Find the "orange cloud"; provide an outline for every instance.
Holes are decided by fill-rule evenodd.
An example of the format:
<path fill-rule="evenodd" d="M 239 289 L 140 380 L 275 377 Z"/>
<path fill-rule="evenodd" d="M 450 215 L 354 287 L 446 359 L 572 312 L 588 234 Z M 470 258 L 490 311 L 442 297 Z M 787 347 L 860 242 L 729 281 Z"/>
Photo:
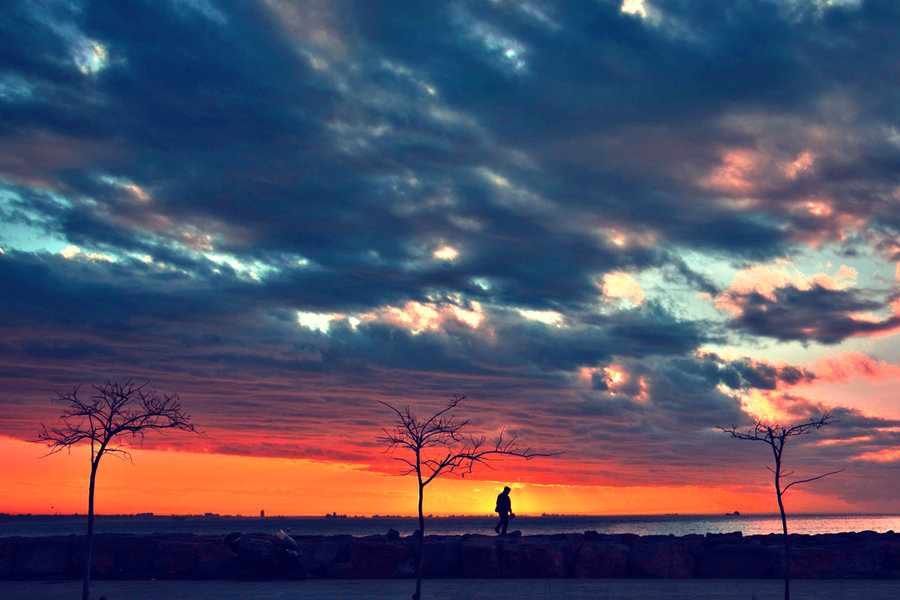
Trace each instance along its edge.
<path fill-rule="evenodd" d="M 612 387 L 620 385 L 626 381 L 627 375 L 623 369 L 613 366 L 602 369 L 606 375 L 608 384 Z"/>
<path fill-rule="evenodd" d="M 770 423 L 788 423 L 800 420 L 805 420 L 813 416 L 825 413 L 828 409 L 820 403 L 801 396 L 776 391 L 753 389 L 741 396 L 741 409 L 755 419 Z"/>
<path fill-rule="evenodd" d="M 856 460 L 863 461 L 881 463 L 893 462 L 900 461 L 900 449 L 890 448 L 864 453 L 856 457 Z"/>
<path fill-rule="evenodd" d="M 471 308 L 464 308 L 456 304 L 448 302 L 425 302 L 410 301 L 401 307 L 388 306 L 378 310 L 370 316 L 363 316 L 363 320 L 376 320 L 409 330 L 415 334 L 425 331 L 436 331 L 446 326 L 447 323 L 460 322 L 474 329 L 480 326 L 485 317 L 481 304 L 477 302 L 470 302 Z"/>
<path fill-rule="evenodd" d="M 779 261 L 772 265 L 759 265 L 738 272 L 729 288 L 714 299 L 714 304 L 718 309 L 727 311 L 737 316 L 743 314 L 742 296 L 754 293 L 773 301 L 775 300 L 775 291 L 787 287 L 794 287 L 800 290 L 808 290 L 815 286 L 833 290 L 842 290 L 854 286 L 857 275 L 857 270 L 842 264 L 833 275 L 821 272 L 808 277 L 785 261 Z"/>

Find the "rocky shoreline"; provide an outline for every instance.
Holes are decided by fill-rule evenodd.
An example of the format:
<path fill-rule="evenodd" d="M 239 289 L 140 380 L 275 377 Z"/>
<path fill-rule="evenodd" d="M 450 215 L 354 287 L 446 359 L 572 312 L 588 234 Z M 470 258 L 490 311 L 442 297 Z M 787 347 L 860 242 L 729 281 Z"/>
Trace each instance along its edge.
<path fill-rule="evenodd" d="M 583 534 L 484 536 L 425 536 L 425 576 L 431 578 L 781 578 L 784 571 L 783 541 L 780 535 L 744 536 L 740 533 L 675 536 L 606 535 L 590 531 Z M 223 537 L 185 534 L 97 534 L 94 543 L 93 575 L 97 579 L 381 579 L 414 577 L 415 537 L 391 531 L 381 536 L 299 536 L 233 533 Z M 900 579 L 900 533 L 861 532 L 813 535 L 792 534 L 791 574 L 796 579 Z M 82 536 L 0 537 L 0 580 L 77 579 L 80 575 Z"/>

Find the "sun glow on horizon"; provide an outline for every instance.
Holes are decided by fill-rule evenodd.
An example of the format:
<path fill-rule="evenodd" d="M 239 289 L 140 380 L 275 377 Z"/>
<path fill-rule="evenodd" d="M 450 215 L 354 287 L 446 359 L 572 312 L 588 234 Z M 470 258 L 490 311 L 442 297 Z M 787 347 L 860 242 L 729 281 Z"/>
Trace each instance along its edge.
<path fill-rule="evenodd" d="M 136 449 L 133 463 L 107 456 L 100 464 L 96 494 L 96 514 L 189 514 L 258 515 L 262 509 L 269 515 L 318 516 L 334 512 L 359 516 L 387 515 L 412 516 L 416 510 L 416 492 L 414 478 L 375 472 L 362 465 L 306 460 Z M 437 516 L 462 515 L 490 515 L 496 494 L 506 485 L 513 487 L 513 506 L 519 514 L 583 515 L 588 514 L 627 515 L 675 513 L 706 514 L 725 512 L 766 512 L 772 510 L 769 487 L 727 486 L 624 486 L 496 481 L 496 471 L 462 477 L 448 476 L 434 480 L 426 489 L 425 512 Z M 71 453 L 46 456 L 43 445 L 0 436 L 0 450 L 8 459 L 0 469 L 5 486 L 0 491 L 0 513 L 63 514 L 85 513 L 89 464 L 87 447 L 75 447 Z M 815 498 L 801 504 L 799 495 L 794 498 L 795 506 L 816 507 Z"/>

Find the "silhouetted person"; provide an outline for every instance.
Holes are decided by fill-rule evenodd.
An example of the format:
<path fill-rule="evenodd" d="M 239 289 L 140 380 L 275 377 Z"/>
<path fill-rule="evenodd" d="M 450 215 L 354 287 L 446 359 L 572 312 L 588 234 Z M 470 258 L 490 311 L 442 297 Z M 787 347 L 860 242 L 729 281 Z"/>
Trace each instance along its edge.
<path fill-rule="evenodd" d="M 494 529 L 499 535 L 506 535 L 509 520 L 511 517 L 515 517 L 511 507 L 511 501 L 509 495 L 511 490 L 508 486 L 504 488 L 502 493 L 497 496 L 495 511 L 499 514 L 500 520 Z"/>

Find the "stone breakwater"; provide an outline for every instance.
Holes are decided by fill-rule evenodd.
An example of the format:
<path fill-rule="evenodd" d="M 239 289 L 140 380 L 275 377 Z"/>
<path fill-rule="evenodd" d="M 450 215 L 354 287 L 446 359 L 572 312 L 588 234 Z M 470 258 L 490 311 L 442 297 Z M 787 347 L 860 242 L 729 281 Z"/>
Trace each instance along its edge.
<path fill-rule="evenodd" d="M 583 534 L 486 536 L 426 536 L 424 575 L 433 578 L 780 578 L 785 570 L 781 535 L 743 536 L 739 533 L 673 536 L 606 535 L 588 531 Z M 402 537 L 392 530 L 389 534 L 363 537 L 244 534 L 233 533 L 223 537 L 173 534 L 136 535 L 122 534 L 95 535 L 92 574 L 97 579 L 192 579 L 413 578 L 416 537 Z M 900 579 L 900 534 L 864 532 L 815 535 L 792 535 L 791 573 L 793 578 Z M 0 538 L 0 580 L 77 579 L 80 575 L 82 535 L 29 538 L 17 537 Z"/>

